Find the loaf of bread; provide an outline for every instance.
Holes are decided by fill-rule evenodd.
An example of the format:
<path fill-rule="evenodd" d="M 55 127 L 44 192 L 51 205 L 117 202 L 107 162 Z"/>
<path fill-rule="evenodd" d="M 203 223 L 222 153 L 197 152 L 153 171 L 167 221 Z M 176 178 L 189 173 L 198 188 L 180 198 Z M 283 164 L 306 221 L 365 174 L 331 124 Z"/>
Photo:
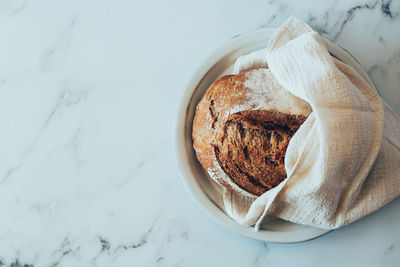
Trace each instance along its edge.
<path fill-rule="evenodd" d="M 192 136 L 197 157 L 199 161 L 213 179 L 222 186 L 248 196 L 258 196 L 282 182 L 286 177 L 284 162 L 286 150 L 290 139 L 312 111 L 308 103 L 293 95 L 280 86 L 269 69 L 255 69 L 235 75 L 227 75 L 214 82 L 209 88 L 197 106 L 193 126 Z"/>

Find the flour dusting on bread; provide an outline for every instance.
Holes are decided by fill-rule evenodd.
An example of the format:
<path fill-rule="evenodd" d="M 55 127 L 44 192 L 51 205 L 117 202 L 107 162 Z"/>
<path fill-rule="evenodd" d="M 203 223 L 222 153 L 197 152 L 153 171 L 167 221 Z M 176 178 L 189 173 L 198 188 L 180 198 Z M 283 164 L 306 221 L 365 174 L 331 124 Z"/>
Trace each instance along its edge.
<path fill-rule="evenodd" d="M 308 116 L 312 110 L 308 103 L 290 93 L 279 84 L 269 69 L 258 69 L 245 72 L 246 79 L 243 85 L 249 89 L 246 92 L 246 100 L 243 104 L 234 106 L 230 111 L 231 114 L 237 112 L 245 110 L 255 110 L 257 109 L 274 110 L 284 113 L 295 115 L 303 115 Z"/>
<path fill-rule="evenodd" d="M 286 177 L 286 171 L 284 165 L 285 153 L 290 139 L 312 111 L 308 104 L 282 88 L 268 69 L 255 69 L 235 75 L 228 75 L 220 78 L 211 85 L 197 106 L 193 126 L 192 136 L 198 160 L 208 172 L 212 179 L 224 187 L 247 196 L 258 196 L 282 182 Z"/>

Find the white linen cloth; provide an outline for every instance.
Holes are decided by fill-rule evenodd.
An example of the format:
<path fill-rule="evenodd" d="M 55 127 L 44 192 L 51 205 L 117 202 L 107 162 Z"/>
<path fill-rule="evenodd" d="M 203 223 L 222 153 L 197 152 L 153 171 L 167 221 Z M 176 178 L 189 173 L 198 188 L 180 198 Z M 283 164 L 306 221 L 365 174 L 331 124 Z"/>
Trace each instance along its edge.
<path fill-rule="evenodd" d="M 261 223 L 269 218 L 277 217 L 295 223 L 330 229 L 334 229 L 355 221 L 378 209 L 400 195 L 400 119 L 378 95 L 352 68 L 330 56 L 320 35 L 303 22 L 292 17 L 281 26 L 270 41 L 267 48 L 239 58 L 235 64 L 234 72 L 238 73 L 246 70 L 268 66 L 280 84 L 291 93 L 308 102 L 314 110 L 291 139 L 286 153 L 285 162 L 287 177 L 280 185 L 253 199 L 225 189 L 223 199 L 227 214 L 239 223 L 259 229 Z"/>

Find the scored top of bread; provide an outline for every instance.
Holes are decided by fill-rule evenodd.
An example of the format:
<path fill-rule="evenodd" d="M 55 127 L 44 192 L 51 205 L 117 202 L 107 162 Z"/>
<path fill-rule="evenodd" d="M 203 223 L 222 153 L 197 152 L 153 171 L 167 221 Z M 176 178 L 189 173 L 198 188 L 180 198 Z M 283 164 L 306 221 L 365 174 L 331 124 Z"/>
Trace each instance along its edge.
<path fill-rule="evenodd" d="M 286 178 L 284 163 L 285 153 L 290 139 L 312 111 L 308 103 L 291 94 L 278 83 L 269 69 L 257 69 L 234 75 L 228 75 L 220 78 L 211 85 L 197 106 L 193 126 L 192 136 L 198 160 L 216 182 L 225 187 L 248 196 L 258 196 L 277 185 Z"/>

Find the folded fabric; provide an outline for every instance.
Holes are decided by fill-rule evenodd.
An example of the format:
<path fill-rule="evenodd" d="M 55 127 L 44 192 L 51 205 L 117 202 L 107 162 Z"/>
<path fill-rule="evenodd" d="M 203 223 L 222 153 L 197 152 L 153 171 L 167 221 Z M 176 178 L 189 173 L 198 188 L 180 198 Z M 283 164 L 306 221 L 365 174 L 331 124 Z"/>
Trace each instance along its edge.
<path fill-rule="evenodd" d="M 275 216 L 295 223 L 330 229 L 334 229 L 355 221 L 378 209 L 400 195 L 400 119 L 367 83 L 350 67 L 332 57 L 327 50 L 321 36 L 303 22 L 292 17 L 281 26 L 270 41 L 267 48 L 239 58 L 234 67 L 234 73 L 262 67 L 268 67 L 282 86 L 291 93 L 308 102 L 314 110 L 292 138 L 286 151 L 285 164 L 287 177 L 280 185 L 253 199 L 224 189 L 224 202 L 226 213 L 240 224 L 253 226 L 258 230 L 262 222 Z"/>

